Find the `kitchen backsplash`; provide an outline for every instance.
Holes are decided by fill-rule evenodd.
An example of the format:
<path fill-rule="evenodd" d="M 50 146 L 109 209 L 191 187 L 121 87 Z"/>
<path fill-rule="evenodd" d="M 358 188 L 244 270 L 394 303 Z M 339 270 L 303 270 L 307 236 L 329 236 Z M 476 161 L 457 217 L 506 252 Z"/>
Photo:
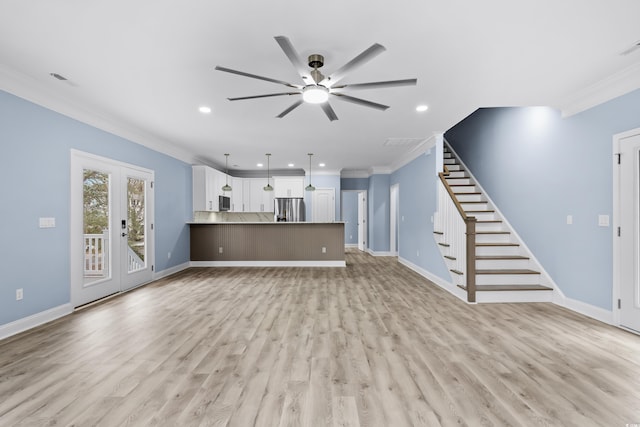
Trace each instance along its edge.
<path fill-rule="evenodd" d="M 265 212 L 267 213 L 259 212 L 218 212 L 196 211 L 194 214 L 194 222 L 212 223 L 221 222 L 274 222 L 274 213 Z"/>

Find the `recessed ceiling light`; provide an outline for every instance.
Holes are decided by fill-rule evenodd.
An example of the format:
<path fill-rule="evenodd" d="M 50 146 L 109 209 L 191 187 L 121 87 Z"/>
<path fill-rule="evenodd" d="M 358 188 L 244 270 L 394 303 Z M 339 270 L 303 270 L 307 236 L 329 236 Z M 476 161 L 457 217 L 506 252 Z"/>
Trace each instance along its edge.
<path fill-rule="evenodd" d="M 199 106 L 199 111 L 204 114 L 208 114 L 211 113 L 211 108 L 207 106 L 201 106 L 200 108 Z"/>
<path fill-rule="evenodd" d="M 423 112 L 428 110 L 428 106 L 426 105 L 420 105 L 416 107 L 416 111 L 419 112 Z"/>
<path fill-rule="evenodd" d="M 288 167 L 294 167 L 294 163 L 290 163 L 289 162 Z"/>
<path fill-rule="evenodd" d="M 257 163 L 257 165 L 255 166 L 259 167 L 263 167 L 263 164 L 261 163 Z"/>
<path fill-rule="evenodd" d="M 325 163 L 319 163 L 319 167 L 325 167 Z"/>

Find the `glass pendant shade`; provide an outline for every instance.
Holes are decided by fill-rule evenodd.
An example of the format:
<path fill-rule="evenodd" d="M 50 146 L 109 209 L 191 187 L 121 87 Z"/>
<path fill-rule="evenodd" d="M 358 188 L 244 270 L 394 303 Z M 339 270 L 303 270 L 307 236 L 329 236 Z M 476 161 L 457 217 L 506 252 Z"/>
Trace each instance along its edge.
<path fill-rule="evenodd" d="M 268 166 L 267 171 L 268 169 L 267 176 L 267 185 L 264 187 L 263 188 L 264 191 L 273 191 L 273 187 L 271 186 L 269 181 L 270 179 L 270 158 L 271 154 L 269 153 L 266 154 L 267 158 L 267 164 Z"/>
<path fill-rule="evenodd" d="M 309 159 L 309 185 L 306 187 L 305 188 L 306 191 L 315 191 L 315 187 L 312 185 L 311 180 L 311 158 L 313 155 L 313 153 L 308 153 Z"/>
<path fill-rule="evenodd" d="M 225 154 L 225 184 L 222 188 L 223 193 L 224 192 L 227 192 L 232 191 L 232 187 L 228 185 L 228 158 L 229 154 Z"/>

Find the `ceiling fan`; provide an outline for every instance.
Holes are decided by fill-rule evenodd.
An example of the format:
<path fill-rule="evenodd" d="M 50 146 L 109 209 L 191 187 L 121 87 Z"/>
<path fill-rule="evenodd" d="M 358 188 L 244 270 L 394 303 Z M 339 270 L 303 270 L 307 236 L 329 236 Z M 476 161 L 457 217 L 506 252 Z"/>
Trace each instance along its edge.
<path fill-rule="evenodd" d="M 324 64 L 324 57 L 319 54 L 313 54 L 308 57 L 308 64 L 311 70 L 307 69 L 303 64 L 300 57 L 287 37 L 283 36 L 276 36 L 275 39 L 302 79 L 304 84 L 294 84 L 279 80 L 235 70 L 226 67 L 216 66 L 216 70 L 270 82 L 283 85 L 293 89 L 287 92 L 231 98 L 227 99 L 232 101 L 281 96 L 302 96 L 276 117 L 282 118 L 305 102 L 320 105 L 330 121 L 339 119 L 328 101 L 329 97 L 384 111 L 389 108 L 389 106 L 354 97 L 346 94 L 344 90 L 356 90 L 416 85 L 417 79 L 409 79 L 338 85 L 337 83 L 341 80 L 351 71 L 365 63 L 386 50 L 382 45 L 375 43 L 329 76 L 324 76 L 319 70 Z"/>

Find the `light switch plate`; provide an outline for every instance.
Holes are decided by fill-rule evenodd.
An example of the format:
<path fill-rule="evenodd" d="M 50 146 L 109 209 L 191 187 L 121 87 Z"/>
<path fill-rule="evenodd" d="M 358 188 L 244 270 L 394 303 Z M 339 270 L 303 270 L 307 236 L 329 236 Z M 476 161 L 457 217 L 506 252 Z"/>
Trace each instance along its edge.
<path fill-rule="evenodd" d="M 609 215 L 599 215 L 598 218 L 598 225 L 604 227 L 608 227 L 609 225 Z"/>
<path fill-rule="evenodd" d="M 49 217 L 42 217 L 40 218 L 39 219 L 39 228 L 54 228 L 55 226 L 55 218 Z"/>
<path fill-rule="evenodd" d="M 567 215 L 566 222 L 569 225 L 573 224 L 573 216 L 571 215 Z"/>

